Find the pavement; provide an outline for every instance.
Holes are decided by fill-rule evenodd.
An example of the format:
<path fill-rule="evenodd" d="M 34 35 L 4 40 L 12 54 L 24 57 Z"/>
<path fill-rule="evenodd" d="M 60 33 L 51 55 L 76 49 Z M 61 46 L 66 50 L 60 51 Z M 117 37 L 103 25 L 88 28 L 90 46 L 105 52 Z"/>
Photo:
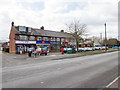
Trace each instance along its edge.
<path fill-rule="evenodd" d="M 4 54 L 3 52 L 2 57 L 2 67 L 9 67 L 21 65 L 31 64 L 35 63 L 39 63 L 53 60 L 65 59 L 66 57 L 66 59 L 71 57 L 75 57 L 79 55 L 87 54 L 92 52 L 92 51 L 90 52 L 84 52 L 73 54 L 63 54 L 63 56 L 60 52 L 54 53 L 48 53 L 48 55 L 47 56 L 43 55 L 41 56 L 37 55 L 35 58 L 32 54 L 32 57 L 28 57 L 28 55 L 26 54 Z M 95 52 L 102 52 L 100 51 L 94 51 Z"/>
<path fill-rule="evenodd" d="M 3 79 L 2 84 L 3 88 L 104 88 L 118 76 L 118 51 L 114 52 L 95 55 L 87 56 L 72 58 L 63 59 L 55 60 L 56 57 L 56 59 L 61 57 L 61 55 L 57 55 L 39 56 L 36 58 L 28 58 L 25 54 L 24 57 L 20 57 L 19 54 L 17 57 L 13 55 L 14 56 L 11 56 L 12 59 L 16 59 L 13 61 L 20 61 L 20 60 L 27 63 L 27 61 L 38 62 L 36 63 L 22 64 L 10 66 L 12 65 L 10 65 L 3 67 L 2 72 L 2 77 L 3 75 L 2 81 Z M 8 55 L 6 59 L 8 59 L 9 61 L 10 57 Z M 62 56 L 64 57 L 68 55 L 66 54 Z M 115 88 L 119 87 L 115 85 L 114 88 Z M 46 58 L 46 62 L 45 60 Z"/>

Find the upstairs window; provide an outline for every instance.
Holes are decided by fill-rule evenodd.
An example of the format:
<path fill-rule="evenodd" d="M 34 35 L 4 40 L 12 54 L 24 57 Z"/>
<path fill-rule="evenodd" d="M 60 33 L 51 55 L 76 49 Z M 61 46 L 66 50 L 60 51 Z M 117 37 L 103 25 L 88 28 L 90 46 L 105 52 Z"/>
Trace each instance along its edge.
<path fill-rule="evenodd" d="M 55 37 L 51 37 L 51 41 L 55 41 Z"/>
<path fill-rule="evenodd" d="M 31 28 L 28 28 L 28 32 L 31 32 Z"/>
<path fill-rule="evenodd" d="M 61 38 L 61 42 L 64 42 L 64 38 Z"/>
<path fill-rule="evenodd" d="M 44 42 L 45 41 L 48 41 L 48 37 L 43 37 Z"/>
<path fill-rule="evenodd" d="M 60 41 L 60 38 L 57 38 L 57 41 Z"/>
<path fill-rule="evenodd" d="M 30 40 L 35 40 L 35 37 L 34 36 L 30 36 Z"/>
<path fill-rule="evenodd" d="M 24 31 L 25 32 L 26 31 L 26 27 L 19 26 L 19 31 Z"/>
<path fill-rule="evenodd" d="M 27 40 L 27 36 L 20 35 L 20 40 Z"/>
<path fill-rule="evenodd" d="M 66 42 L 69 42 L 69 39 L 66 39 Z"/>
<path fill-rule="evenodd" d="M 37 37 L 37 41 L 41 41 L 41 37 Z"/>

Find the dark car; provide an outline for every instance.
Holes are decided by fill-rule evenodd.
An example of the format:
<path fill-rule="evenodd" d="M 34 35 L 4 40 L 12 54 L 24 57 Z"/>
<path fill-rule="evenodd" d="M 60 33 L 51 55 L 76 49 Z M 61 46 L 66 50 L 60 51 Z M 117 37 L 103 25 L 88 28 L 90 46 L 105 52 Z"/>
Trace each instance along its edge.
<path fill-rule="evenodd" d="M 32 53 L 36 55 L 38 54 L 41 55 L 43 54 L 47 55 L 47 51 L 46 48 L 38 48 Z"/>

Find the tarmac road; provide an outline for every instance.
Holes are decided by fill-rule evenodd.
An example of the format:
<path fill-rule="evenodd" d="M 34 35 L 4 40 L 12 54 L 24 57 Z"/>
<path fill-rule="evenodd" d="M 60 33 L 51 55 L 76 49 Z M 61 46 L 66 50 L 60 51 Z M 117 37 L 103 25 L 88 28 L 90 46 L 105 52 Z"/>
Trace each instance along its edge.
<path fill-rule="evenodd" d="M 95 55 L 79 57 L 73 58 L 56 60 L 52 60 L 44 62 L 31 64 L 15 66 L 11 67 L 7 67 L 3 68 L 2 75 L 3 80 L 2 83 L 3 88 L 104 88 L 113 80 L 118 76 L 118 51 L 114 52 Z M 117 88 L 119 86 L 117 86 L 113 88 Z"/>

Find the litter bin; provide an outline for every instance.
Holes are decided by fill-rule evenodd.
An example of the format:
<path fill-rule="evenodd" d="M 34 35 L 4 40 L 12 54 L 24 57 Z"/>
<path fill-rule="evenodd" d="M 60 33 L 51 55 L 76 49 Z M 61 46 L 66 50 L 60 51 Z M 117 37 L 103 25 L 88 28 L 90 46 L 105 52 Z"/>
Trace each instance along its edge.
<path fill-rule="evenodd" d="M 68 54 L 72 54 L 72 48 L 68 48 L 67 53 Z"/>

